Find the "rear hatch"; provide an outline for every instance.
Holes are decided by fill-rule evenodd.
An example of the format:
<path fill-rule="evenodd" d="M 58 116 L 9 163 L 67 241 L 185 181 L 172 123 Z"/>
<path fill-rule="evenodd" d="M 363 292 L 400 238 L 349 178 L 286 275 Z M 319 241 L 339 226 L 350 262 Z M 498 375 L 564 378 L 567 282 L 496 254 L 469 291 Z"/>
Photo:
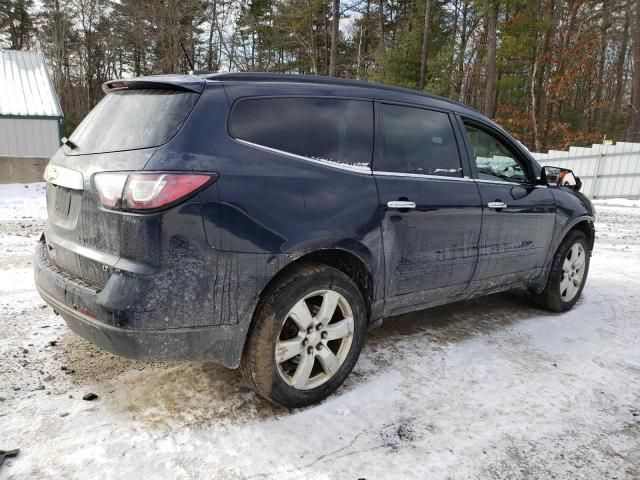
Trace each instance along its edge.
<path fill-rule="evenodd" d="M 87 116 L 74 132 L 67 143 L 54 155 L 45 173 L 48 216 L 45 226 L 48 260 L 78 282 L 99 288 L 104 285 L 116 263 L 123 257 L 140 266 L 156 264 L 157 252 L 152 243 L 159 241 L 156 223 L 141 216 L 125 215 L 102 207 L 92 182 L 93 175 L 106 171 L 141 171 L 160 146 L 170 141 L 178 132 L 190 114 L 204 86 L 204 81 L 198 77 L 178 76 L 174 77 L 152 77 L 123 81 L 108 82 L 104 88 L 107 95 Z"/>

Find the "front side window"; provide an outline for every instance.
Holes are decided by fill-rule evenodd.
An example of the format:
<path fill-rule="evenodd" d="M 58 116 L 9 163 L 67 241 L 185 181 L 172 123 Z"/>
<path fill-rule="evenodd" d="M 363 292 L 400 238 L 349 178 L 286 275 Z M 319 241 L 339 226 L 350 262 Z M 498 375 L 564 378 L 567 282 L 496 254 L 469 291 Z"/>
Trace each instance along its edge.
<path fill-rule="evenodd" d="M 376 162 L 375 170 L 390 172 L 461 177 L 462 173 L 461 163 L 453 129 L 448 114 L 441 112 L 419 108 L 386 104 L 381 104 L 381 153 Z"/>
<path fill-rule="evenodd" d="M 504 144 L 486 132 L 470 125 L 465 125 L 466 130 L 474 153 L 474 157 L 479 179 L 486 180 L 504 181 L 516 183 L 526 183 L 528 179 L 526 169 Z"/>
<path fill-rule="evenodd" d="M 241 100 L 233 108 L 229 122 L 229 133 L 235 138 L 290 153 L 315 159 L 359 166 L 368 166 L 371 162 L 373 139 L 373 104 L 369 101 L 323 98 L 282 98 L 258 98 Z"/>

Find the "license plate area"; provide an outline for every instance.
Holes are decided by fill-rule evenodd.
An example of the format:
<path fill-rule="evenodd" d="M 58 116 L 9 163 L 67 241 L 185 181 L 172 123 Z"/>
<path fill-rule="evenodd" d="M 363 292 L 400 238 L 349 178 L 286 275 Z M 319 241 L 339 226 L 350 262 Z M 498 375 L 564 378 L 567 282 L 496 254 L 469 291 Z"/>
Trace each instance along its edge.
<path fill-rule="evenodd" d="M 54 209 L 56 213 L 59 217 L 66 218 L 68 217 L 71 209 L 71 202 L 72 198 L 71 189 L 63 187 L 57 186 L 53 186 L 54 190 L 54 197 L 55 199 L 54 204 Z"/>

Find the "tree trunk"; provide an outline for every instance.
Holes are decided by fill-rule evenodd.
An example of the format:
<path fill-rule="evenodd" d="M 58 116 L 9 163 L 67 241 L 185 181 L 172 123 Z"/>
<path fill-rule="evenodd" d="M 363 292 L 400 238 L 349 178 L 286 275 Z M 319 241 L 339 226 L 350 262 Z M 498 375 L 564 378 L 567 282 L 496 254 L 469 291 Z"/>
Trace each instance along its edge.
<path fill-rule="evenodd" d="M 323 69 L 326 75 L 328 75 L 329 64 L 330 42 L 330 34 L 328 22 L 328 16 L 325 11 L 323 14 L 323 23 L 324 45 L 323 52 L 324 60 Z"/>
<path fill-rule="evenodd" d="M 534 61 L 532 73 L 531 78 L 531 112 L 532 126 L 534 138 L 534 148 L 535 152 L 541 152 L 541 148 L 539 134 L 537 115 L 537 106 L 535 86 L 536 82 L 537 72 L 537 61 Z"/>
<path fill-rule="evenodd" d="M 640 5 L 636 4 L 633 33 L 633 62 L 632 85 L 631 101 L 630 106 L 631 116 L 629 128 L 627 135 L 628 141 L 636 141 L 640 140 Z"/>
<path fill-rule="evenodd" d="M 384 50 L 385 43 L 384 40 L 384 19 L 385 21 L 384 12 L 384 0 L 379 0 L 378 14 L 379 26 L 378 24 L 379 32 L 379 44 L 380 50 Z"/>
<path fill-rule="evenodd" d="M 311 62 L 311 73 L 318 74 L 317 57 L 316 52 L 315 39 L 315 35 L 313 26 L 313 21 L 314 19 L 312 14 L 309 19 L 309 26 L 310 48 L 310 53 L 309 51 Z"/>
<path fill-rule="evenodd" d="M 496 82 L 497 72 L 496 65 L 497 43 L 497 36 L 496 27 L 499 5 L 495 1 L 490 4 L 487 16 L 487 75 L 483 113 L 487 116 L 491 118 L 495 116 L 496 92 Z"/>
<path fill-rule="evenodd" d="M 628 46 L 630 24 L 631 20 L 631 0 L 626 0 L 624 23 L 620 49 L 617 56 L 615 67 L 615 71 L 616 81 L 614 97 L 614 108 L 618 109 L 622 107 L 622 100 L 624 89 L 625 77 L 624 79 L 625 62 Z"/>
<path fill-rule="evenodd" d="M 602 107 L 604 84 L 605 69 L 606 65 L 607 35 L 609 24 L 609 10 L 611 6 L 608 0 L 602 1 L 602 15 L 600 33 L 600 48 L 598 58 L 598 62 L 595 94 L 594 102 L 591 109 L 591 129 L 595 130 L 599 127 L 602 116 Z"/>
<path fill-rule="evenodd" d="M 428 55 L 428 44 L 430 29 L 432 0 L 425 0 L 425 9 L 423 30 L 421 52 L 420 76 L 419 85 L 420 90 L 424 89 L 426 80 L 426 75 Z"/>
<path fill-rule="evenodd" d="M 464 72 L 465 58 L 468 41 L 468 28 L 469 0 L 464 0 L 462 3 L 462 18 L 460 24 L 460 43 L 457 61 L 457 79 L 456 90 L 458 94 L 459 101 L 464 102 Z"/>
<path fill-rule="evenodd" d="M 361 79 L 362 50 L 363 46 L 364 27 L 361 23 L 359 30 L 359 35 L 357 55 L 356 68 L 356 79 Z"/>
<path fill-rule="evenodd" d="M 217 17 L 217 0 L 213 0 L 212 5 L 212 10 L 210 24 L 210 29 L 208 41 L 207 64 L 207 68 L 210 72 L 214 71 L 214 61 L 213 63 L 214 55 L 214 48 L 213 41 L 214 31 L 216 27 Z M 217 72 L 217 64 L 215 69 Z"/>
<path fill-rule="evenodd" d="M 530 112 L 532 121 L 533 139 L 534 148 L 536 152 L 541 152 L 541 147 L 539 127 L 539 119 L 541 87 L 542 80 L 539 71 L 539 63 L 541 63 L 541 58 L 544 53 L 544 48 L 541 48 L 539 32 L 536 31 L 534 36 L 535 42 L 535 51 L 533 61 L 530 86 L 531 102 Z M 542 6 L 543 8 L 542 0 L 538 0 L 536 7 L 536 21 L 543 17 Z"/>
<path fill-rule="evenodd" d="M 446 73 L 448 78 L 452 78 L 452 81 L 446 82 L 443 92 L 443 96 L 448 97 L 452 95 L 451 91 L 453 86 L 453 78 L 455 67 L 455 46 L 451 50 L 450 62 L 449 63 L 450 65 L 447 69 Z M 454 46 L 457 39 L 458 33 L 458 11 L 459 9 L 457 0 L 452 1 L 453 9 L 453 25 L 451 29 L 451 36 Z"/>
<path fill-rule="evenodd" d="M 556 46 L 556 35 L 561 18 L 561 12 L 562 4 L 561 0 L 552 0 L 551 5 L 552 11 L 551 11 L 549 27 L 545 33 L 543 44 L 543 48 L 539 58 L 542 62 L 542 67 L 543 71 L 539 74 L 537 116 L 538 114 L 538 130 L 542 129 L 541 136 L 542 147 L 546 147 L 548 138 L 549 131 L 547 117 L 548 93 Z"/>
<path fill-rule="evenodd" d="M 337 45 L 339 37 L 340 0 L 332 0 L 332 19 L 331 42 L 330 53 L 329 72 L 329 76 L 336 76 L 337 54 Z"/>
<path fill-rule="evenodd" d="M 364 34 L 363 55 L 364 59 L 363 70 L 363 78 L 367 73 L 368 62 L 369 56 L 370 34 L 370 20 L 371 16 L 370 14 L 371 4 L 371 0 L 366 0 L 365 18 L 364 29 Z"/>

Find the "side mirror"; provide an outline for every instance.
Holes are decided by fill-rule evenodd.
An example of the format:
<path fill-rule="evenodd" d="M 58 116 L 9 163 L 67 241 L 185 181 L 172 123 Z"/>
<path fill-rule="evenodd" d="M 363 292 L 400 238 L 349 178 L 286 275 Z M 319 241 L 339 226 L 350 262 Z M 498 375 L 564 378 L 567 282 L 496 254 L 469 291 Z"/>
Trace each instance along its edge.
<path fill-rule="evenodd" d="M 572 170 L 557 167 L 547 166 L 543 166 L 541 174 L 541 183 L 549 187 L 568 187 L 573 189 L 579 191 L 582 185 L 581 180 L 574 174 Z"/>

